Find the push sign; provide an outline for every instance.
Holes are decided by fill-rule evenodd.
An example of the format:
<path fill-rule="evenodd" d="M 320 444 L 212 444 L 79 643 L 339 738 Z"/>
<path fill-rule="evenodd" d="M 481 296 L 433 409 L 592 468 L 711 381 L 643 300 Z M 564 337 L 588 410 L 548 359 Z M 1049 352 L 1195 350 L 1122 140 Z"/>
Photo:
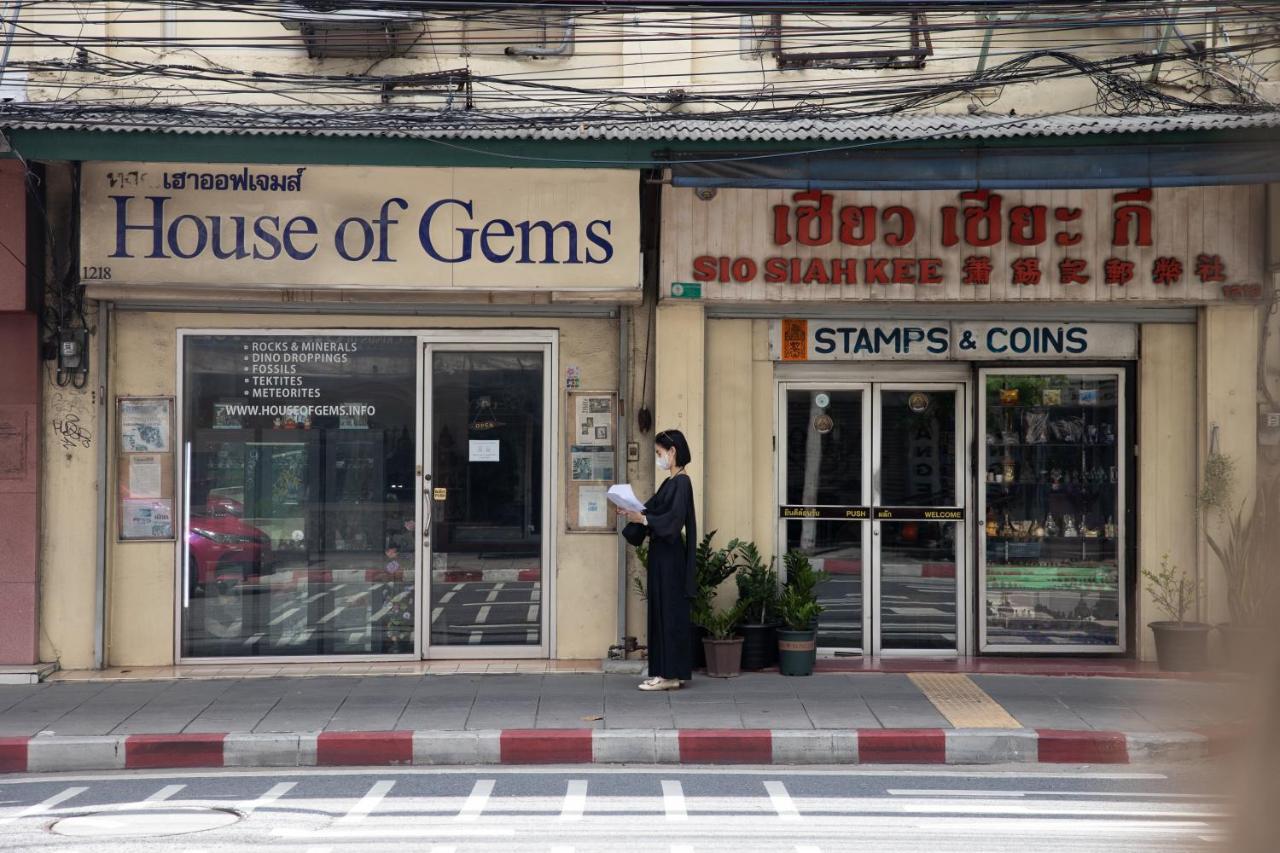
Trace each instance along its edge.
<path fill-rule="evenodd" d="M 956 360 L 967 361 L 1091 359 L 1132 359 L 1137 357 L 1137 328 L 1132 324 L 912 321 L 888 322 L 854 320 L 845 321 L 786 319 L 775 321 L 771 336 L 771 356 L 776 361 L 902 360 Z"/>

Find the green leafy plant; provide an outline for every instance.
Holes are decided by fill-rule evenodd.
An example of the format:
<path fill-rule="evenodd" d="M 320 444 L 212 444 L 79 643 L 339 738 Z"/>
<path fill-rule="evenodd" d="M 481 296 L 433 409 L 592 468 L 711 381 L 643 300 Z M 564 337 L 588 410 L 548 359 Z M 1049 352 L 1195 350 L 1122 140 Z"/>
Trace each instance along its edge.
<path fill-rule="evenodd" d="M 632 574 L 631 579 L 634 588 L 642 600 L 647 600 L 647 593 L 645 577 L 647 573 L 648 564 L 649 546 L 647 541 L 634 548 L 640 570 Z"/>
<path fill-rule="evenodd" d="M 709 638 L 717 640 L 723 640 L 732 639 L 735 635 L 736 629 L 743 617 L 744 608 L 740 601 L 731 607 L 720 611 L 710 608 L 700 614 L 695 622 L 707 630 Z"/>
<path fill-rule="evenodd" d="M 784 555 L 784 565 L 786 572 L 786 588 L 795 590 L 815 601 L 817 600 L 817 587 L 831 577 L 828 573 L 814 569 L 810 560 L 804 553 L 798 550 L 793 550 Z"/>
<path fill-rule="evenodd" d="M 1220 539 L 1211 532 L 1206 533 L 1207 542 L 1223 567 L 1227 583 L 1228 606 L 1233 625 L 1241 627 L 1258 627 L 1263 623 L 1279 583 L 1272 565 L 1280 548 L 1280 483 L 1260 481 L 1252 510 L 1246 513 L 1244 506 L 1226 518 L 1226 535 Z"/>
<path fill-rule="evenodd" d="M 777 617 L 779 598 L 779 578 L 771 563 L 766 564 L 754 542 L 741 542 L 737 549 L 737 570 L 735 578 L 738 591 L 738 600 L 743 606 L 743 620 L 752 624 L 762 625 Z"/>
<path fill-rule="evenodd" d="M 793 587 L 788 587 L 783 592 L 780 598 L 779 607 L 780 614 L 784 623 L 788 629 L 798 631 L 810 630 L 823 609 L 817 601 Z"/>
<path fill-rule="evenodd" d="M 1222 513 L 1226 510 L 1235 486 L 1236 463 L 1234 457 L 1214 451 L 1210 453 L 1205 462 L 1200 490 L 1197 495 L 1197 504 L 1202 512 L 1213 511 Z"/>
<path fill-rule="evenodd" d="M 716 531 L 711 531 L 703 536 L 697 546 L 695 554 L 696 582 L 695 595 L 692 604 L 692 616 L 695 624 L 702 624 L 712 610 L 716 589 L 734 573 L 737 567 L 732 561 L 732 555 L 739 545 L 739 540 L 732 540 L 726 548 L 716 549 L 711 544 Z"/>
<path fill-rule="evenodd" d="M 1186 624 L 1186 614 L 1196 606 L 1203 595 L 1203 583 L 1199 580 L 1188 577 L 1184 571 L 1170 563 L 1168 553 L 1162 555 L 1159 571 L 1145 568 L 1141 572 L 1147 583 L 1146 590 L 1159 608 L 1180 625 Z"/>

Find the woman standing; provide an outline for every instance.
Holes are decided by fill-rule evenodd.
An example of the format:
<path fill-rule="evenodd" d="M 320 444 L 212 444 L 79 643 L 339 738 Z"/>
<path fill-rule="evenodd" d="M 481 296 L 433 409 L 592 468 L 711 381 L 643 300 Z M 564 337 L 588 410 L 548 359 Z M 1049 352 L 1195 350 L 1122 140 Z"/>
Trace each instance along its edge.
<path fill-rule="evenodd" d="M 692 644 L 691 603 L 696 593 L 696 551 L 698 539 L 691 481 L 684 469 L 692 461 L 688 442 L 681 432 L 673 429 L 660 432 L 655 439 L 655 453 L 658 467 L 671 473 L 648 502 L 643 513 L 629 512 L 628 520 L 647 525 L 650 538 L 647 579 L 649 679 L 639 685 L 639 689 L 649 691 L 677 689 L 692 676 Z"/>

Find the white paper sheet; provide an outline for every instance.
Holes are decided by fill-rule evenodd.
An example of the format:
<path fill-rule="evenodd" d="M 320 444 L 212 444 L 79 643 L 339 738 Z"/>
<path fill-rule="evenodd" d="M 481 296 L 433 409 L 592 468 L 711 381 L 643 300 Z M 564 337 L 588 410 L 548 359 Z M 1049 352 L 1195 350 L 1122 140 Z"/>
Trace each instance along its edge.
<path fill-rule="evenodd" d="M 608 500 L 616 506 L 625 511 L 642 512 L 645 505 L 637 499 L 632 488 L 629 484 L 617 484 L 610 487 L 607 493 Z"/>
<path fill-rule="evenodd" d="M 153 454 L 130 456 L 128 464 L 128 487 L 129 497 L 136 499 L 157 498 L 162 497 L 161 456 Z"/>
<path fill-rule="evenodd" d="M 578 527 L 582 528 L 605 527 L 608 522 L 606 498 L 606 493 L 604 487 L 595 487 L 583 486 L 579 490 Z"/>

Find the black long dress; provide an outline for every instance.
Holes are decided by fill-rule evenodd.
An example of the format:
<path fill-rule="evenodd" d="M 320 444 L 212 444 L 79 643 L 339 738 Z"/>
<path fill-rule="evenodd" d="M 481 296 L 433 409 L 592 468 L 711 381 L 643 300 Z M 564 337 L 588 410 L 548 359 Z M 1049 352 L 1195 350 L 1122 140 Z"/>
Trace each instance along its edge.
<path fill-rule="evenodd" d="M 671 679 L 689 680 L 692 676 L 692 641 L 691 604 L 696 592 L 696 560 L 697 530 L 691 481 L 687 475 L 679 474 L 667 479 L 645 506 L 650 536 L 647 578 L 649 676 Z M 686 537 L 681 539 L 682 528 Z"/>

